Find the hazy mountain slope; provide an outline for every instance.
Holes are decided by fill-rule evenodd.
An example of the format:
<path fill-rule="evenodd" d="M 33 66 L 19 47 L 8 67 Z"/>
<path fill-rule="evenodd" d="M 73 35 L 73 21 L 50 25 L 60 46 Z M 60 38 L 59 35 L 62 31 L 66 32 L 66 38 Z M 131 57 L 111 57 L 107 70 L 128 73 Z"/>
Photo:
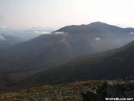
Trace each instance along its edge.
<path fill-rule="evenodd" d="M 67 26 L 60 29 L 55 32 L 63 32 L 67 33 L 71 35 L 80 34 L 85 34 L 87 37 L 87 34 L 89 38 L 90 36 L 90 40 L 94 40 L 96 41 L 98 40 L 97 44 L 98 43 L 100 43 L 105 42 L 103 43 L 107 43 L 111 44 L 111 48 L 116 47 L 116 48 L 122 45 L 122 46 L 129 42 L 133 41 L 134 39 L 134 29 L 132 28 L 121 28 L 113 25 L 105 24 L 107 23 L 97 22 L 93 22 L 93 23 L 86 25 L 77 25 Z M 100 42 L 101 40 L 102 42 Z"/>
<path fill-rule="evenodd" d="M 125 46 L 117 50 L 113 53 L 113 51 L 109 52 L 103 53 L 97 56 L 98 55 L 87 56 L 77 59 L 74 60 L 70 62 L 59 67 L 54 68 L 46 70 L 37 74 L 36 74 L 33 76 L 31 81 L 29 81 L 31 79 L 25 80 L 27 81 L 32 82 L 38 85 L 43 84 L 49 84 L 64 83 L 68 82 L 85 80 L 94 79 L 102 79 L 121 78 L 129 77 L 133 78 L 134 76 L 134 67 L 133 69 L 134 63 L 134 41 L 127 45 L 128 48 Z"/>
<path fill-rule="evenodd" d="M 34 62 L 33 59 L 25 61 L 21 63 L 19 63 L 19 58 L 15 56 L 16 64 L 16 68 L 13 63 L 15 63 L 14 60 L 12 62 L 12 58 L 6 61 L 9 61 L 4 63 L 6 64 L 2 64 L 4 68 L 1 67 L 0 78 L 0 87 L 1 91 L 9 91 L 9 90 L 34 86 L 48 84 L 52 84 L 65 83 L 69 82 L 85 80 L 97 79 L 101 79 L 120 78 L 129 77 L 133 78 L 133 74 L 134 70 L 133 67 L 134 63 L 133 60 L 134 54 L 133 56 L 134 48 L 134 41 L 118 49 L 116 49 L 100 53 L 85 55 L 81 57 L 79 57 L 61 66 L 49 69 L 44 69 L 37 71 L 38 69 L 42 69 L 38 67 L 40 67 L 47 66 L 46 67 L 51 66 L 52 66 L 54 62 L 56 65 L 56 60 L 59 61 L 65 61 L 64 57 L 68 57 L 67 56 L 71 58 L 74 55 L 68 55 L 71 53 L 71 49 L 69 43 L 68 45 L 66 40 L 61 40 L 61 41 L 57 43 L 52 45 L 49 43 L 50 46 L 49 51 L 45 51 L 48 52 L 49 53 L 48 57 L 44 58 L 38 60 L 38 57 Z M 28 52 L 24 53 L 20 59 L 22 58 L 27 59 L 24 54 L 25 54 Z M 39 56 L 41 56 L 45 55 L 43 50 L 43 53 Z M 60 38 L 62 39 L 60 35 L 55 37 Z M 28 65 L 29 63 L 29 68 L 23 65 Z M 33 39 L 33 41 L 35 40 L 40 41 L 42 40 L 37 40 L 38 38 L 37 39 Z M 6 60 L 1 60 L 1 64 L 4 61 Z M 17 49 L 21 51 L 21 47 Z M 18 51 L 11 51 L 15 53 Z M 64 52 L 62 51 L 66 51 L 66 55 Z M 8 57 L 11 54 L 7 54 Z M 48 34 L 47 38 L 47 40 L 49 36 Z M 60 57 L 58 55 L 62 54 Z M 30 53 L 26 55 L 30 55 Z M 53 39 L 52 44 L 54 41 Z M 14 66 L 15 67 L 12 67 L 10 66 Z M 49 60 L 46 59 L 50 58 L 49 59 Z M 67 47 L 62 47 L 65 46 Z M 25 62 L 26 64 L 23 63 Z M 9 66 L 9 67 L 5 67 L 8 66 Z M 23 66 L 25 67 L 20 67 Z"/>
<path fill-rule="evenodd" d="M 5 48 L 16 44 L 17 43 L 21 42 L 22 40 L 20 38 L 7 35 L 1 34 L 0 35 L 0 48 Z"/>
<path fill-rule="evenodd" d="M 95 22 L 88 25 L 72 26 L 70 26 L 64 27 L 52 33 L 53 34 L 42 35 L 36 38 L 29 41 L 20 43 L 9 48 L 0 53 L 0 72 L 3 73 L 23 72 L 28 71 L 41 69 L 46 68 L 55 67 L 60 65 L 71 60 L 72 59 L 85 54 L 89 54 L 99 52 L 116 48 L 121 46 L 127 43 L 132 40 L 133 40 L 134 34 L 133 36 L 134 29 L 132 28 L 127 28 L 125 29 L 99 22 Z"/>
<path fill-rule="evenodd" d="M 107 76 L 107 78 L 118 77 L 134 77 L 134 70 L 133 65 L 134 67 L 134 53 L 133 55 L 134 51 L 134 42 L 131 43 L 131 44 L 133 43 L 133 46 L 129 47 L 125 50 L 121 52 L 119 52 L 110 57 L 109 57 L 104 60 L 103 61 L 100 65 L 102 65 L 102 66 L 100 69 L 101 71 L 102 67 L 106 70 L 105 72 L 103 69 L 102 73 L 105 74 L 101 77 L 103 78 L 105 77 L 106 74 Z"/>
<path fill-rule="evenodd" d="M 91 53 L 96 52 L 100 52 L 109 49 L 117 48 L 126 44 L 134 40 L 134 34 L 133 36 L 134 29 L 132 28 L 121 28 L 116 26 L 105 24 L 107 23 L 97 22 L 93 22 L 93 23 L 86 25 L 77 25 L 67 26 L 60 29 L 54 32 L 55 33 L 60 33 L 60 32 L 69 34 L 70 36 L 80 40 L 74 40 L 76 41 L 71 43 L 76 47 L 72 47 L 72 50 L 77 51 L 78 49 L 79 48 L 74 48 L 77 47 L 84 46 L 80 49 L 83 50 L 91 49 L 90 50 Z M 79 52 L 83 53 L 82 51 Z M 88 52 L 83 52 L 86 53 Z"/>
<path fill-rule="evenodd" d="M 1 57 L 0 64 L 0 68 L 2 71 L 0 72 L 5 72 L 7 73 L 11 71 L 12 72 L 19 72 L 32 70 L 36 69 L 45 68 L 56 66 L 60 64 L 62 64 L 66 62 L 67 61 L 71 60 L 73 57 L 70 48 L 69 44 L 68 44 L 64 41 L 62 41 L 63 37 L 64 36 L 59 35 L 55 35 L 49 34 L 51 35 L 43 35 L 39 37 L 29 41 L 18 44 L 10 48 L 4 52 L 4 53 L 0 56 L 4 58 L 2 59 Z M 14 67 L 11 67 L 12 66 Z"/>
<path fill-rule="evenodd" d="M 92 23 L 91 23 L 87 25 L 77 25 L 67 26 L 60 29 L 55 32 L 65 32 L 69 34 L 81 34 L 79 33 L 84 34 L 82 33 L 87 34 L 89 34 L 95 37 L 100 36 L 102 38 L 109 37 L 113 38 L 111 37 L 115 35 L 117 36 L 119 35 L 123 36 L 121 35 L 131 34 L 129 33 L 134 34 L 130 32 L 134 32 L 134 29 L 132 28 L 121 28 L 113 25 L 105 24 L 107 23 L 98 22 L 94 22 Z"/>

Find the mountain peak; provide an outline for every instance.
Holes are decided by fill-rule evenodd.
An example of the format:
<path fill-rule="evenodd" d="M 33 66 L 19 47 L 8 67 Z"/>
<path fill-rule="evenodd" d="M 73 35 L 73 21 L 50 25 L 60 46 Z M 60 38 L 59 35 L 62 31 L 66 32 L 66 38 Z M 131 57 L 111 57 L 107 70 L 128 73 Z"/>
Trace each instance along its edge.
<path fill-rule="evenodd" d="M 102 24 L 104 22 L 97 21 L 95 22 L 90 23 L 90 24 L 95 23 Z"/>
<path fill-rule="evenodd" d="M 108 24 L 103 22 L 97 21 L 98 22 L 93 22 L 88 25 L 94 25 L 92 24 L 97 25 L 110 25 Z"/>

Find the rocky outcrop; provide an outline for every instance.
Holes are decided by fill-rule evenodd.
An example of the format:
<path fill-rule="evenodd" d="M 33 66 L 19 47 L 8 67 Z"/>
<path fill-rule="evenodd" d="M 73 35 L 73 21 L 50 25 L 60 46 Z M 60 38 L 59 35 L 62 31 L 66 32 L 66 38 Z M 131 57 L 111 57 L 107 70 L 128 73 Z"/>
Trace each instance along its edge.
<path fill-rule="evenodd" d="M 130 98 L 129 101 L 132 101 L 133 101 L 134 95 L 134 81 L 130 80 L 119 80 L 115 79 L 117 80 L 105 80 L 107 81 L 101 80 L 82 81 L 77 81 L 73 83 L 69 83 L 56 85 L 50 86 L 51 85 L 46 85 L 39 87 L 35 87 L 18 91 L 17 92 L 13 92 L 2 94 L 0 94 L 0 101 L 105 101 L 109 99 L 105 99 L 107 98 L 111 98 L 111 99 L 108 100 L 114 100 L 113 98 L 116 98 L 116 100 L 123 101 L 127 101 L 129 100 L 125 100 L 122 98 Z M 120 97 L 121 99 L 119 99 Z"/>
<path fill-rule="evenodd" d="M 127 101 L 128 99 L 132 101 L 134 101 L 134 81 L 130 80 L 113 80 L 111 81 L 106 81 L 102 83 L 102 85 L 94 90 L 83 91 L 82 93 L 83 101 L 99 101 L 112 100 L 116 100 L 125 101 L 123 100 Z"/>

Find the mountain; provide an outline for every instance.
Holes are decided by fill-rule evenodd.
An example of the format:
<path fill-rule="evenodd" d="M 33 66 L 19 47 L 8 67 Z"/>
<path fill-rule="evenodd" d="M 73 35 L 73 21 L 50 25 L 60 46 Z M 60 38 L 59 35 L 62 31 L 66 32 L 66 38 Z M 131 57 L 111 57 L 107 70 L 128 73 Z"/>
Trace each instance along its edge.
<path fill-rule="evenodd" d="M 55 32 L 64 32 L 70 34 L 91 34 L 89 35 L 95 38 L 97 37 L 101 38 L 105 39 L 103 38 L 109 38 L 107 37 L 112 38 L 115 36 L 117 37 L 118 36 L 122 37 L 123 35 L 127 35 L 126 36 L 130 34 L 133 34 L 134 30 L 133 28 L 121 28 L 113 25 L 105 24 L 107 23 L 97 22 L 95 22 L 91 23 L 87 25 L 77 25 L 67 26 L 60 29 Z"/>
<path fill-rule="evenodd" d="M 65 63 L 65 62 L 70 60 L 73 58 L 72 53 L 70 49 L 70 45 L 67 43 L 63 41 L 62 42 L 63 36 L 59 35 L 56 35 L 48 34 L 46 35 L 42 35 L 37 38 L 33 39 L 29 41 L 23 42 L 13 46 L 4 51 L 1 55 L 0 62 L 0 69 L 3 74 L 3 72 L 7 73 L 16 72 L 20 72 L 38 69 L 47 68 L 59 65 Z"/>
<path fill-rule="evenodd" d="M 1 34 L 0 35 L 0 48 L 5 48 L 16 44 L 17 43 L 21 42 L 22 40 L 20 38 L 12 36 Z"/>
<path fill-rule="evenodd" d="M 79 25 L 67 26 L 60 29 L 56 31 L 52 32 L 52 34 L 45 34 L 31 40 L 25 42 L 19 43 L 1 52 L 0 57 L 0 73 L 14 73 L 31 71 L 35 70 L 44 69 L 61 65 L 79 56 L 85 55 L 86 54 L 90 54 L 104 51 L 116 48 L 121 46 L 133 40 L 134 36 L 133 35 L 134 29 L 132 28 L 121 28 L 103 23 L 99 22 L 95 22 L 87 25 Z"/>
<path fill-rule="evenodd" d="M 67 26 L 60 29 L 54 32 L 54 33 L 58 33 L 58 32 L 70 34 L 69 35 L 76 41 L 71 43 L 75 46 L 73 46 L 72 50 L 76 51 L 74 52 L 78 51 L 78 55 L 80 53 L 89 53 L 89 49 L 90 51 L 90 53 L 100 52 L 111 49 L 117 48 L 122 46 L 134 40 L 134 29 L 132 28 L 121 28 L 113 25 L 105 24 L 107 23 L 98 22 L 94 22 L 87 25 L 77 25 Z M 78 50 L 78 48 L 76 48 L 82 46 L 84 46 Z M 74 54 L 77 56 L 77 53 Z M 81 50 L 85 50 L 84 52 Z M 80 38 L 79 39 L 79 40 L 76 39 Z"/>
<path fill-rule="evenodd" d="M 88 80 L 104 79 L 123 78 L 134 78 L 134 67 L 133 69 L 134 63 L 134 41 L 118 49 L 96 54 L 80 57 L 75 59 L 70 62 L 55 68 L 48 69 L 33 75 L 26 80 L 28 82 L 36 85 L 47 84 L 51 84 L 64 83 L 77 81 Z"/>
<path fill-rule="evenodd" d="M 29 28 L 25 28 L 27 29 L 13 29 L 15 30 L 11 29 L 9 29 L 5 30 L 7 29 L 3 30 L 1 28 L 0 33 L 0 34 L 14 36 L 18 37 L 24 41 L 27 41 L 37 37 L 40 35 L 45 34 L 47 34 L 55 30 L 53 29 L 47 29 L 49 30 L 44 29 L 40 30 L 36 28 L 31 28 L 33 29 Z"/>
<path fill-rule="evenodd" d="M 50 84 L 50 85 L 67 83 L 67 84 L 70 82 L 77 82 L 85 80 L 93 80 L 97 79 L 99 80 L 106 79 L 110 79 L 117 78 L 117 81 L 122 82 L 120 79 L 121 78 L 129 78 L 133 79 L 134 77 L 134 67 L 133 69 L 134 61 L 134 41 L 118 49 L 116 49 L 108 51 L 101 53 L 85 55 L 86 56 L 79 57 L 65 64 L 58 67 L 48 69 L 44 70 L 37 71 L 33 73 L 30 72 L 26 73 L 17 73 L 4 75 L 2 76 L 4 77 L 0 76 L 0 91 L 2 92 L 9 91 L 13 91 L 13 90 L 25 88 L 33 86 L 47 85 Z M 114 86 L 111 86 L 111 81 L 106 87 L 108 89 L 109 89 L 109 87 L 115 91 L 113 92 L 118 92 L 117 88 L 118 89 L 123 89 L 127 90 L 128 93 L 124 93 L 126 94 L 130 94 L 131 92 L 129 88 L 127 87 L 134 88 L 128 84 L 125 87 L 124 83 L 120 84 L 123 86 L 118 86 L 116 82 Z M 90 91 L 85 93 L 84 92 L 84 96 L 88 98 L 90 98 L 87 96 L 96 95 L 93 97 L 96 98 L 95 96 L 99 96 L 100 94 L 100 92 L 95 93 Z M 112 96 L 116 95 L 110 91 L 105 89 L 103 90 Z M 86 87 L 87 90 L 89 86 L 85 84 Z M 122 96 L 122 93 L 119 93 L 120 96 Z M 94 84 L 92 84 L 92 86 L 97 86 Z M 104 87 L 105 86 L 102 86 L 102 90 Z M 101 80 L 100 83 L 98 84 L 101 84 Z M 125 83 L 127 82 L 125 81 L 124 81 Z M 82 86 L 78 87 L 81 88 L 81 87 Z M 121 92 L 123 91 L 121 90 L 120 90 Z M 25 90 L 28 91 L 30 90 Z"/>

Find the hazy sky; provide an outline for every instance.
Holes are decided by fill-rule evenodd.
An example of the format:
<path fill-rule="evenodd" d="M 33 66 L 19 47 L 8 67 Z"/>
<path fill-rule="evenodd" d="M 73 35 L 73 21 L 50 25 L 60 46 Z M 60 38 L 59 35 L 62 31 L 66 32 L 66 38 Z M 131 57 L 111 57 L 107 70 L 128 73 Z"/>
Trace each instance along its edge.
<path fill-rule="evenodd" d="M 43 27 L 47 28 L 51 27 L 54 28 L 58 28 L 69 25 L 73 25 L 88 24 L 92 22 L 99 21 L 115 25 L 119 25 L 123 27 L 134 27 L 134 0 L 0 0 L 0 28 L 20 28 L 39 27 Z"/>

